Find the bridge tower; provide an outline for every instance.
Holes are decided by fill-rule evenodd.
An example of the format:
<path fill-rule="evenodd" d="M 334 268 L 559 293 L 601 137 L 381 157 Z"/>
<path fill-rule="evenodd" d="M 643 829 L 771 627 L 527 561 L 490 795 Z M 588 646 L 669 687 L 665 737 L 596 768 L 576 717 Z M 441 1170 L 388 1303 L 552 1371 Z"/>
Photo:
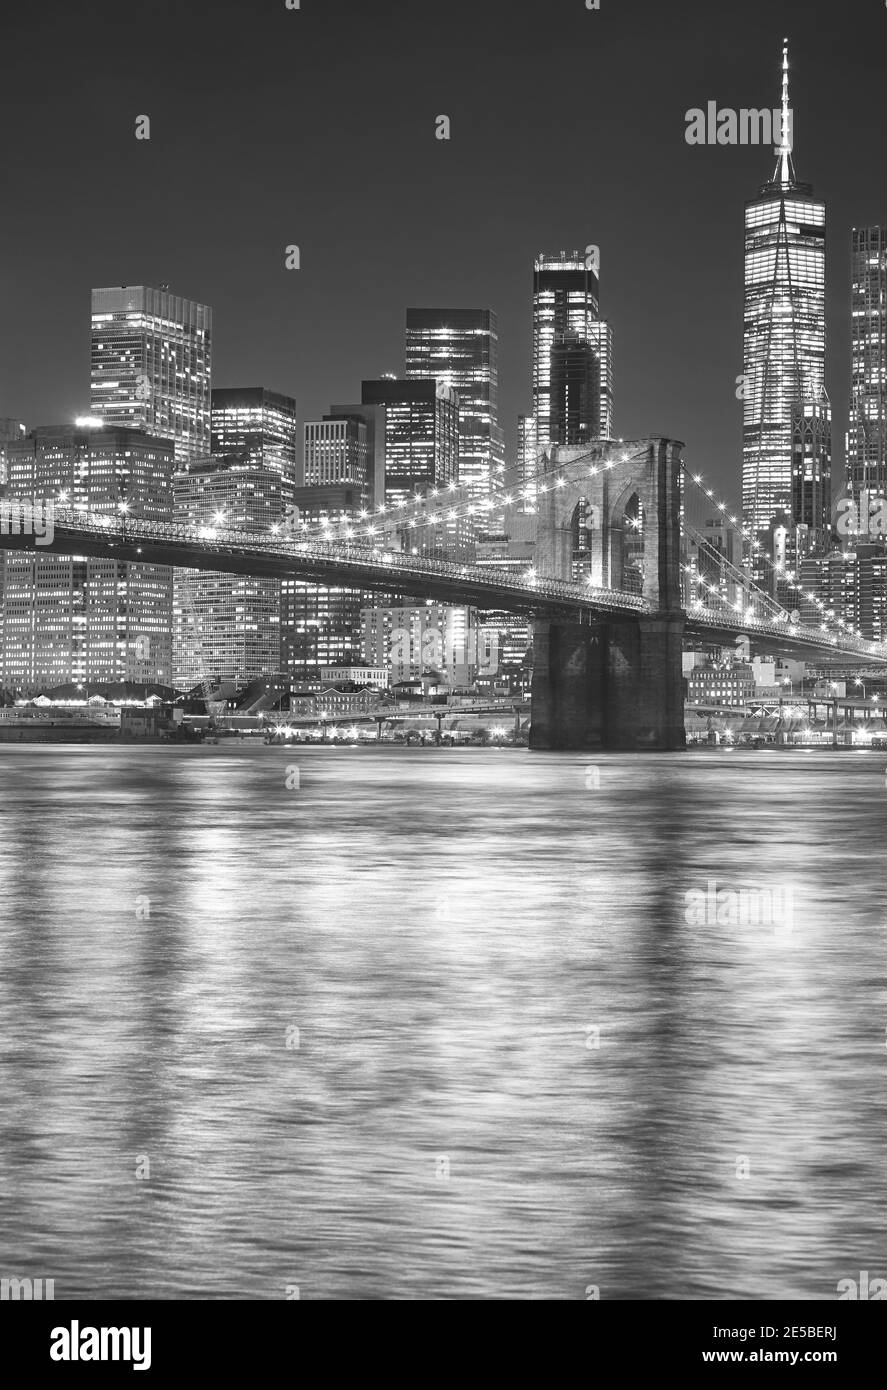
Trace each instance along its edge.
<path fill-rule="evenodd" d="M 651 437 L 631 442 L 603 440 L 589 446 L 552 447 L 545 466 L 555 485 L 537 498 L 536 570 L 540 578 L 587 578 L 597 587 L 631 592 L 646 600 L 646 611 L 615 617 L 603 614 L 587 622 L 548 617 L 535 620 L 530 747 L 542 750 L 673 750 L 685 747 L 683 686 L 681 660 L 684 619 L 680 586 L 681 443 L 663 438 Z"/>

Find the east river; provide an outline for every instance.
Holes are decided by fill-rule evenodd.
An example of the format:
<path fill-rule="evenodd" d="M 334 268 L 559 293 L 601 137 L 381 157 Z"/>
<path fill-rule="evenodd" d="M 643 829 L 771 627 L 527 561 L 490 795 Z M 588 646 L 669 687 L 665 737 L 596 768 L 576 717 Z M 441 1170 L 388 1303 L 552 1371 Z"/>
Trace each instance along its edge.
<path fill-rule="evenodd" d="M 502 749 L 68 747 L 3 747 L 0 861 L 0 1274 L 55 1279 L 55 1298 L 299 1298 L 834 1299 L 839 1279 L 887 1276 L 887 930 L 885 754 L 737 751 L 597 758 Z M 749 921 L 741 895 L 774 893 L 791 902 L 791 921 Z M 740 913 L 688 909 L 701 901 L 740 902 Z"/>

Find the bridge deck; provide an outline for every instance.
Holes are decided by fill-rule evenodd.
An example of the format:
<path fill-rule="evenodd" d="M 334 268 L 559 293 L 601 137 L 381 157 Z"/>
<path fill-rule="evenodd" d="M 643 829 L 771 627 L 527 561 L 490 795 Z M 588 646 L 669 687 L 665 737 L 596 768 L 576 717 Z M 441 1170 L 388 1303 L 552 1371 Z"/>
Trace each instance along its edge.
<path fill-rule="evenodd" d="M 278 579 L 293 578 L 325 585 L 409 596 L 542 617 L 554 614 L 593 621 L 595 616 L 636 617 L 652 611 L 646 600 L 634 593 L 449 561 L 422 558 L 395 551 L 337 542 L 287 540 L 226 528 L 195 528 L 169 523 L 118 518 L 107 514 L 55 508 L 52 543 L 36 545 L 35 536 L 19 532 L 0 535 L 0 548 L 103 558 L 245 574 Z M 711 642 L 732 642 L 742 633 L 784 652 L 836 660 L 853 656 L 873 665 L 887 665 L 887 647 L 802 625 L 744 617 L 726 609 L 685 612 L 686 632 Z"/>

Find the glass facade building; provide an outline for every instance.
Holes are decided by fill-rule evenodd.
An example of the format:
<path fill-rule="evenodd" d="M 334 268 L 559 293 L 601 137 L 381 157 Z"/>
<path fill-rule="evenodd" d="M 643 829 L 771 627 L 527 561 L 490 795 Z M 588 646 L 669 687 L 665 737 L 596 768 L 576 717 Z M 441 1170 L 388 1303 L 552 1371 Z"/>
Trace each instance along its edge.
<path fill-rule="evenodd" d="M 90 413 L 108 422 L 174 440 L 178 465 L 210 454 L 212 311 L 209 307 L 170 293 L 166 288 L 129 286 L 92 289 Z"/>
<path fill-rule="evenodd" d="M 599 435 L 600 369 L 597 356 L 590 342 L 568 333 L 556 339 L 551 351 L 550 370 L 552 439 L 562 445 L 583 445 Z"/>
<path fill-rule="evenodd" d="M 385 504 L 390 505 L 459 480 L 460 448 L 458 395 L 453 389 L 432 379 L 400 379 L 386 378 L 362 382 L 362 404 L 385 407 Z"/>
<path fill-rule="evenodd" d="M 613 426 L 613 357 L 611 328 L 600 317 L 598 277 L 585 253 L 561 251 L 557 253 L 540 253 L 535 259 L 533 293 L 533 414 L 536 423 L 537 451 L 545 450 L 550 444 L 566 442 L 557 438 L 551 375 L 553 348 L 567 339 L 590 343 L 598 359 L 600 401 L 597 420 L 602 436 L 610 438 Z"/>
<path fill-rule="evenodd" d="M 847 480 L 852 495 L 857 498 L 863 489 L 880 496 L 887 496 L 887 228 L 878 226 L 853 228 L 851 246 L 851 402 L 847 459 Z"/>
<path fill-rule="evenodd" d="M 819 401 L 825 383 L 825 204 L 814 196 L 812 186 L 796 180 L 787 130 L 791 122 L 785 121 L 774 175 L 745 206 L 742 507 L 746 528 L 765 538 L 776 515 L 784 515 L 792 525 L 793 475 L 793 414 L 799 403 Z M 783 110 L 788 111 L 788 58 L 783 50 Z"/>
<path fill-rule="evenodd" d="M 504 466 L 504 438 L 499 424 L 498 317 L 494 311 L 483 309 L 439 309 L 409 308 L 406 315 L 406 375 L 408 379 L 434 379 L 457 392 L 459 405 L 459 481 L 472 501 L 489 497 L 493 480 L 500 479 Z"/>
<path fill-rule="evenodd" d="M 259 387 L 213 388 L 211 394 L 211 451 L 214 457 L 236 455 L 244 462 L 256 467 L 274 470 L 293 484 L 297 481 L 297 406 L 294 398 Z"/>

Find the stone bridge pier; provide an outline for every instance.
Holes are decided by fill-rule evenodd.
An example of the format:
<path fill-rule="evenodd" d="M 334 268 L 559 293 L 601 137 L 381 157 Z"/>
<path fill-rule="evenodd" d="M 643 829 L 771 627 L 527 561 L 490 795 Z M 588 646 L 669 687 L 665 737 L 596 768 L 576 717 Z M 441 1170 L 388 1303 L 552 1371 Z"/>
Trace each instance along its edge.
<path fill-rule="evenodd" d="M 647 612 L 591 615 L 589 622 L 546 618 L 535 620 L 530 748 L 541 750 L 673 750 L 685 747 L 683 684 L 681 661 L 684 615 L 681 603 L 680 566 L 681 444 L 659 436 L 628 442 L 600 441 L 590 446 L 552 448 L 545 470 L 554 485 L 537 502 L 536 570 L 540 577 L 571 579 L 577 570 L 599 587 L 635 592 L 647 601 Z"/>

